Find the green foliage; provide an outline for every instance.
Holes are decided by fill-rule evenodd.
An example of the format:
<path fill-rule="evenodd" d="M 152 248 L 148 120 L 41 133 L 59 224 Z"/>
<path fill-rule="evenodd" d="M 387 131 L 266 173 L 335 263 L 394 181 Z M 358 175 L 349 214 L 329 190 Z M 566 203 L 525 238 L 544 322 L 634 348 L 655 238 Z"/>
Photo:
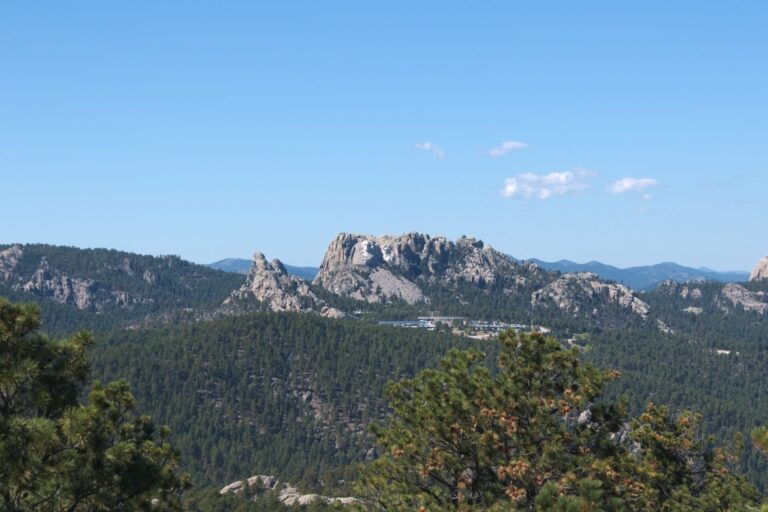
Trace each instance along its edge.
<path fill-rule="evenodd" d="M 762 452 L 763 454 L 768 455 L 768 429 L 764 426 L 756 428 L 751 432 L 751 437 L 754 444 L 756 448 Z"/>
<path fill-rule="evenodd" d="M 576 352 L 564 350 L 554 339 L 536 335 L 516 335 L 509 331 L 500 337 L 501 349 L 496 377 L 479 364 L 479 353 L 451 350 L 438 370 L 429 370 L 386 388 L 395 416 L 386 427 L 372 427 L 384 454 L 365 469 L 361 490 L 367 494 L 372 507 L 395 510 L 730 510 L 756 503 L 756 489 L 730 472 L 728 455 L 722 450 L 713 450 L 699 438 L 696 418 L 686 413 L 673 420 L 666 409 L 651 406 L 628 429 L 624 406 L 599 401 L 604 384 L 617 373 L 604 374 L 580 362 Z"/>
<path fill-rule="evenodd" d="M 727 443 L 738 432 L 749 432 L 758 425 L 763 424 L 768 406 L 768 396 L 765 392 L 765 383 L 768 378 L 768 353 L 764 335 L 747 331 L 727 333 L 724 328 L 702 329 L 694 334 L 680 332 L 671 335 L 652 330 L 642 329 L 600 331 L 590 332 L 585 342 L 589 348 L 583 354 L 583 359 L 601 368 L 617 368 L 624 377 L 607 385 L 605 397 L 611 399 L 626 395 L 630 414 L 639 416 L 649 401 L 667 404 L 673 412 L 689 409 L 701 414 L 701 425 L 704 433 L 714 435 L 717 443 Z M 738 469 L 765 491 L 768 461 L 749 443 L 739 457 Z M 738 326 L 738 318 L 732 314 L 725 322 Z M 716 349 L 729 349 L 731 354 L 717 354 Z"/>
<path fill-rule="evenodd" d="M 183 260 L 177 256 L 149 256 L 108 249 L 88 249 L 38 244 L 21 245 L 22 254 L 9 278 L 0 280 L 0 294 L 16 302 L 36 302 L 40 308 L 43 322 L 48 333 L 60 335 L 82 329 L 97 331 L 133 324 L 143 324 L 149 321 L 191 318 L 196 314 L 208 314 L 225 300 L 231 291 L 243 283 L 246 276 L 219 271 Z M 47 268 L 42 275 L 45 279 L 66 283 L 76 279 L 89 283 L 88 291 L 93 300 L 90 306 L 80 310 L 73 304 L 74 296 L 66 304 L 53 300 L 54 293 L 50 290 L 34 290 L 28 293 L 21 288 L 43 267 Z M 0 250 L 5 249 L 8 245 L 0 245 Z"/>
<path fill-rule="evenodd" d="M 385 420 L 388 409 L 382 392 L 388 380 L 412 376 L 421 369 L 433 365 L 452 346 L 469 347 L 477 343 L 444 334 L 376 326 L 364 322 L 326 319 L 314 315 L 258 313 L 192 324 L 134 331 L 116 331 L 102 337 L 90 353 L 95 375 L 103 379 L 125 378 L 134 384 L 134 391 L 143 408 L 172 429 L 173 444 L 181 451 L 184 464 L 197 483 L 218 486 L 256 474 L 275 474 L 282 480 L 304 485 L 305 490 L 317 492 L 320 479 L 332 487 L 355 477 L 350 463 L 362 462 L 374 444 L 367 431 L 369 422 Z M 493 344 L 485 343 L 478 345 L 492 352 Z"/>
<path fill-rule="evenodd" d="M 0 508 L 5 511 L 42 511 L 172 510 L 178 507 L 178 494 L 185 482 L 176 473 L 178 462 L 177 454 L 165 440 L 166 431 L 157 432 L 148 417 L 134 415 L 135 404 L 125 381 L 94 386 L 85 405 L 78 400 L 88 375 L 85 351 L 91 338 L 82 333 L 65 340 L 52 340 L 37 332 L 39 325 L 37 309 L 30 306 L 15 306 L 0 297 Z"/>

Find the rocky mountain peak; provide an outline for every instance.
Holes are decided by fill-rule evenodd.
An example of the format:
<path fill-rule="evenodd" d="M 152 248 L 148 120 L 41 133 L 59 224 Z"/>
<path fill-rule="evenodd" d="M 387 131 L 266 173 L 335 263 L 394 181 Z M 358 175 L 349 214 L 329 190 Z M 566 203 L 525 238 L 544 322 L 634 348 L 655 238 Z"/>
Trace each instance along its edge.
<path fill-rule="evenodd" d="M 398 235 L 373 236 L 360 234 L 340 233 L 329 246 L 314 283 L 334 293 L 370 302 L 380 302 L 395 298 L 411 303 L 426 300 L 420 286 L 428 282 L 442 282 L 452 284 L 462 281 L 483 285 L 493 283 L 498 274 L 510 271 L 518 267 L 509 257 L 487 246 L 481 241 L 468 237 L 462 237 L 453 242 L 442 236 L 432 236 L 415 232 Z"/>
<path fill-rule="evenodd" d="M 223 305 L 224 311 L 235 312 L 241 309 L 248 309 L 244 306 L 250 300 L 254 299 L 271 311 L 313 311 L 329 317 L 338 317 L 345 316 L 342 312 L 324 305 L 310 289 L 307 282 L 288 273 L 283 263 L 276 258 L 269 262 L 262 252 L 256 252 L 253 257 L 252 265 L 247 275 L 245 283 L 238 289 L 232 292 Z"/>
<path fill-rule="evenodd" d="M 259 252 L 255 252 L 252 258 L 251 268 L 250 271 L 252 272 L 258 270 L 271 270 L 271 266 L 269 265 L 268 261 L 263 253 Z"/>
<path fill-rule="evenodd" d="M 270 263 L 267 259 L 264 254 L 260 252 L 256 252 L 253 256 L 251 268 L 248 273 L 269 272 L 273 272 L 277 275 L 287 275 L 289 274 L 284 265 L 279 259 L 273 259 Z"/>
<path fill-rule="evenodd" d="M 750 281 L 759 281 L 763 280 L 768 279 L 768 255 L 760 260 L 755 266 L 752 271 L 749 278 Z"/>

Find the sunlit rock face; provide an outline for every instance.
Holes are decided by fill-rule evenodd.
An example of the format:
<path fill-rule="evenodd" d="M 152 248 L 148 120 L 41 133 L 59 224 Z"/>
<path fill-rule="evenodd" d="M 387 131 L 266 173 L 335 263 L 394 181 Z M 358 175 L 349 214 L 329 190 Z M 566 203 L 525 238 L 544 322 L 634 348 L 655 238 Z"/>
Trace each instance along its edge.
<path fill-rule="evenodd" d="M 387 235 L 381 236 L 341 233 L 330 243 L 314 283 L 334 293 L 369 302 L 382 302 L 394 298 L 403 300 L 411 304 L 426 300 L 421 285 L 431 282 L 450 284 L 460 281 L 484 285 L 492 284 L 501 272 L 508 272 L 518 266 L 507 256 L 472 238 L 462 237 L 455 241 L 439 236 L 434 237 L 418 233 L 409 233 L 397 236 Z"/>
<path fill-rule="evenodd" d="M 752 281 L 760 281 L 768 279 L 768 255 L 760 260 L 755 266 L 751 272 L 749 280 Z"/>

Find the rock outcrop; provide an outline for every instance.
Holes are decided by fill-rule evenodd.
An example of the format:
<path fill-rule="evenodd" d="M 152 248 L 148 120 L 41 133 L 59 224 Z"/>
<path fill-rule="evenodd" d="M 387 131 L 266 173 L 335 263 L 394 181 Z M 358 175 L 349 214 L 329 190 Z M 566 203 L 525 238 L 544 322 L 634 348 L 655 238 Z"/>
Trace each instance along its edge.
<path fill-rule="evenodd" d="M 749 281 L 760 281 L 768 279 L 768 255 L 760 260 L 755 266 L 750 274 Z"/>
<path fill-rule="evenodd" d="M 695 286 L 694 283 L 683 283 L 673 280 L 664 280 L 657 287 L 657 291 L 672 296 L 677 296 L 682 299 L 693 300 L 697 300 L 702 299 L 703 295 L 702 290 L 699 286 Z"/>
<path fill-rule="evenodd" d="M 272 311 L 305 311 L 313 309 L 318 298 L 310 290 L 306 282 L 289 274 L 282 263 L 276 258 L 270 264 L 262 253 L 256 252 L 253 257 L 252 265 L 245 282 L 241 288 L 232 292 L 229 298 L 225 301 L 225 305 L 230 305 L 240 301 L 255 299 Z"/>
<path fill-rule="evenodd" d="M 444 237 L 410 233 L 398 236 L 376 236 L 341 233 L 331 242 L 313 284 L 336 294 L 372 303 L 401 299 L 410 304 L 430 301 L 428 294 L 437 289 L 454 288 L 459 294 L 462 286 L 471 285 L 485 293 L 503 294 L 509 297 L 519 296 L 521 305 L 529 303 L 533 307 L 554 307 L 567 313 L 593 317 L 602 314 L 605 305 L 614 304 L 644 318 L 649 314 L 649 306 L 624 285 L 603 282 L 593 273 L 565 274 L 545 271 L 532 263 L 520 263 L 474 238 L 464 237 L 451 241 Z"/>
<path fill-rule="evenodd" d="M 609 302 L 630 310 L 634 313 L 643 317 L 647 316 L 650 309 L 649 305 L 637 297 L 626 287 L 620 284 L 601 282 L 594 273 L 578 273 L 576 274 L 565 274 L 533 293 L 531 297 L 531 303 L 534 307 L 545 306 L 552 304 L 560 310 L 575 314 L 580 313 L 584 307 L 591 307 L 599 298 L 605 298 Z"/>
<path fill-rule="evenodd" d="M 19 296 L 17 300 L 38 302 L 45 313 L 49 303 L 57 303 L 81 310 L 101 314 L 116 313 L 115 324 L 131 317 L 131 322 L 163 318 L 168 314 L 185 316 L 210 314 L 226 297 L 228 293 L 242 284 L 242 278 L 221 274 L 208 268 L 184 261 L 175 256 L 150 256 L 105 249 L 88 249 L 40 244 L 0 245 L 0 296 Z"/>
<path fill-rule="evenodd" d="M 219 492 L 222 495 L 230 493 L 235 494 L 242 494 L 247 488 L 256 493 L 263 492 L 277 494 L 279 501 L 288 506 L 296 505 L 303 506 L 316 502 L 320 502 L 328 504 L 333 504 L 350 505 L 360 503 L 359 499 L 352 497 L 331 497 L 315 494 L 304 494 L 300 493 L 295 485 L 281 482 L 275 477 L 270 475 L 256 475 L 244 480 L 236 481 L 222 488 Z"/>
<path fill-rule="evenodd" d="M 768 295 L 764 292 L 752 292 L 740 284 L 730 283 L 724 286 L 720 294 L 722 299 L 718 301 L 721 309 L 728 311 L 729 306 L 739 306 L 748 311 L 754 311 L 763 314 L 768 313 Z"/>
<path fill-rule="evenodd" d="M 336 318 L 345 317 L 344 313 L 334 308 L 329 307 L 312 292 L 307 282 L 288 273 L 284 265 L 277 258 L 269 262 L 262 253 L 256 252 L 253 257 L 252 265 L 247 275 L 246 282 L 237 290 L 233 291 L 223 304 L 224 309 L 232 311 L 249 308 L 243 306 L 250 301 L 255 301 L 269 311 L 315 312 L 325 317 Z"/>
<path fill-rule="evenodd" d="M 40 296 L 47 297 L 59 303 L 75 305 L 79 309 L 91 309 L 94 304 L 94 297 L 98 287 L 97 283 L 90 279 L 71 278 L 64 274 L 51 269 L 45 256 L 41 261 L 37 270 L 32 276 L 30 280 L 20 287 L 24 291 L 34 293 Z"/>
<path fill-rule="evenodd" d="M 15 245 L 1 251 L 0 252 L 0 279 L 7 281 L 14 275 L 14 270 L 23 253 L 21 246 Z"/>
<path fill-rule="evenodd" d="M 427 300 L 420 285 L 431 283 L 454 284 L 462 281 L 481 286 L 493 284 L 500 273 L 512 271 L 519 266 L 511 258 L 472 238 L 463 237 L 454 242 L 440 236 L 434 237 L 417 233 L 410 233 L 399 236 L 375 236 L 341 233 L 330 243 L 314 283 L 334 293 L 369 302 L 384 302 L 394 298 L 403 300 L 411 304 Z"/>

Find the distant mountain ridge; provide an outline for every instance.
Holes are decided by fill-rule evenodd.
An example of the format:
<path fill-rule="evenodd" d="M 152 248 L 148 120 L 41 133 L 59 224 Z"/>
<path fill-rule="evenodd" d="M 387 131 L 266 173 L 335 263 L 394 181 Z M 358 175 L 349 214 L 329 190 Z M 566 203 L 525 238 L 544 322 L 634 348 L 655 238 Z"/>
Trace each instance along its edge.
<path fill-rule="evenodd" d="M 682 311 L 745 312 L 768 315 L 768 290 L 760 279 L 767 267 L 763 260 L 756 266 L 753 283 L 746 283 L 746 273 L 725 273 L 685 267 L 671 263 L 623 269 L 595 262 L 581 265 L 566 260 L 551 264 L 540 260 L 519 261 L 472 237 L 454 239 L 417 233 L 377 236 L 342 232 L 331 241 L 320 268 L 288 266 L 257 253 L 253 260 L 225 259 L 210 265 L 197 265 L 174 256 L 148 256 L 107 249 L 83 249 L 37 244 L 0 245 L 0 294 L 16 301 L 34 301 L 41 305 L 47 328 L 55 333 L 85 328 L 95 330 L 204 319 L 253 311 L 296 311 L 335 317 L 358 316 L 395 317 L 440 314 L 545 325 L 560 324 L 614 326 L 654 322 L 657 318 L 655 302 L 661 301 L 662 311 L 671 300 L 668 293 L 653 294 L 660 284 L 672 280 L 683 283 L 709 279 L 712 286 L 701 288 L 704 300 L 675 299 Z M 744 285 L 718 283 L 730 276 Z M 674 323 L 675 317 L 660 322 L 659 330 Z M 248 273 L 240 273 L 247 265 Z"/>
<path fill-rule="evenodd" d="M 719 271 L 705 267 L 695 268 L 682 265 L 672 262 L 664 262 L 656 264 L 622 268 L 596 261 L 592 261 L 585 263 L 578 263 L 565 259 L 554 262 L 545 261 L 535 258 L 523 260 L 510 256 L 515 262 L 532 261 L 545 270 L 559 271 L 563 273 L 570 273 L 591 272 L 602 278 L 622 283 L 636 291 L 644 291 L 651 290 L 664 281 L 673 280 L 680 282 L 687 282 L 701 280 L 715 281 L 724 283 L 735 282 L 746 282 L 750 277 L 750 273 L 746 271 Z M 205 265 L 209 267 L 227 272 L 245 274 L 249 272 L 253 260 L 238 258 L 227 258 Z M 288 273 L 308 281 L 313 281 L 319 272 L 319 267 L 305 267 L 293 266 L 285 264 Z"/>
<path fill-rule="evenodd" d="M 589 272 L 597 274 L 601 278 L 623 283 L 630 288 L 637 291 L 650 290 L 655 289 L 657 285 L 665 281 L 672 280 L 683 283 L 693 281 L 703 280 L 723 282 L 743 282 L 748 280 L 750 272 L 742 271 L 718 271 L 706 268 L 696 268 L 688 267 L 671 262 L 665 262 L 653 265 L 640 266 L 621 268 L 596 261 L 592 261 L 585 263 L 578 263 L 568 260 L 561 260 L 554 262 L 548 262 L 534 258 L 526 261 L 532 261 L 544 269 L 569 273 Z M 523 260 L 512 258 L 518 261 Z"/>
<path fill-rule="evenodd" d="M 252 260 L 240 258 L 228 258 L 204 265 L 219 270 L 232 273 L 247 274 L 251 268 Z M 302 267 L 283 264 L 288 274 L 301 278 L 307 281 L 312 281 L 315 277 L 319 269 L 316 267 Z"/>

